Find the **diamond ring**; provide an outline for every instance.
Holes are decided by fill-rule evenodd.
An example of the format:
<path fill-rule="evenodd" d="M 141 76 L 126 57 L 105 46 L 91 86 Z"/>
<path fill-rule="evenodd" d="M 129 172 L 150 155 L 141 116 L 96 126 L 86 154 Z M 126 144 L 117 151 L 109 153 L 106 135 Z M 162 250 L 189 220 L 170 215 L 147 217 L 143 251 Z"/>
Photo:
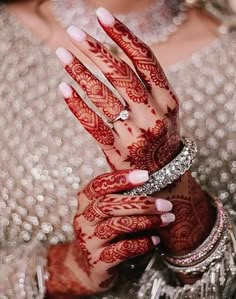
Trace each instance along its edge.
<path fill-rule="evenodd" d="M 118 116 L 113 120 L 110 122 L 113 123 L 118 120 L 123 120 L 123 121 L 128 119 L 129 117 L 129 111 L 127 109 L 123 109 L 125 110 L 122 110 Z"/>

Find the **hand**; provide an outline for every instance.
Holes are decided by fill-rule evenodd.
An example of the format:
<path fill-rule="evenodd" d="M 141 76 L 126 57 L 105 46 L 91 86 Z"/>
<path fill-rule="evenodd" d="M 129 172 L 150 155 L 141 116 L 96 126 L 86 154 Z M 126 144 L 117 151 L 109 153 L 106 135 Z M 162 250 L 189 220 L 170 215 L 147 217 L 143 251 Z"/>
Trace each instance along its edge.
<path fill-rule="evenodd" d="M 100 18 L 100 24 L 106 32 L 128 56 L 132 62 L 139 76 L 133 71 L 131 67 L 108 50 L 99 42 L 84 32 L 72 27 L 68 31 L 76 46 L 97 65 L 121 96 L 130 115 L 126 121 L 118 120 L 113 123 L 114 127 L 110 128 L 81 98 L 75 90 L 68 86 L 62 85 L 63 90 L 68 106 L 84 127 L 96 140 L 103 150 L 110 165 L 113 170 L 133 168 L 143 169 L 153 172 L 161 168 L 176 156 L 180 149 L 180 139 L 178 113 L 179 106 L 177 98 L 172 90 L 162 69 L 152 51 L 121 23 L 113 18 L 111 25 L 105 25 L 104 20 Z M 124 108 L 119 99 L 100 81 L 72 54 L 64 49 L 58 49 L 57 54 L 68 72 L 86 93 L 91 101 L 110 123 L 114 120 Z"/>
<path fill-rule="evenodd" d="M 128 56 L 137 72 L 139 77 L 134 72 L 126 63 L 108 51 L 105 47 L 82 31 L 73 27 L 68 30 L 75 45 L 97 65 L 116 89 L 124 100 L 130 112 L 130 118 L 125 121 L 115 121 L 112 129 L 94 112 L 89 108 L 73 88 L 65 84 L 61 85 L 68 106 L 88 132 L 94 137 L 102 148 L 112 169 L 131 168 L 145 169 L 152 173 L 165 165 L 176 156 L 180 149 L 180 141 L 178 111 L 179 107 L 178 101 L 167 80 L 161 67 L 150 49 L 122 24 L 107 12 L 99 13 L 99 22 L 106 32 Z M 214 211 L 206 196 L 188 172 L 175 184 L 158 194 L 162 197 L 171 200 L 173 204 L 173 210 L 176 216 L 176 222 L 160 231 L 163 248 L 171 254 L 185 254 L 200 245 L 208 235 L 214 223 Z M 74 55 L 64 49 L 59 49 L 57 53 L 66 69 L 85 91 L 93 103 L 104 116 L 110 121 L 114 120 L 123 108 L 116 96 L 103 84 L 89 72 Z"/>
<path fill-rule="evenodd" d="M 74 219 L 75 240 L 69 245 L 60 245 L 51 249 L 49 255 L 49 263 L 48 270 L 50 274 L 50 279 L 46 286 L 50 294 L 64 294 L 87 295 L 103 291 L 109 288 L 113 285 L 118 273 L 118 265 L 126 260 L 146 253 L 153 249 L 159 243 L 159 239 L 156 235 L 152 235 L 159 227 L 163 227 L 174 220 L 174 215 L 170 213 L 165 213 L 172 209 L 172 204 L 168 201 L 151 197 L 139 196 L 127 196 L 120 194 L 120 192 L 138 186 L 148 180 L 148 175 L 147 171 L 129 170 L 124 170 L 113 173 L 103 174 L 91 181 L 85 189 L 78 194 L 78 209 Z M 135 237 L 135 233 L 145 232 L 145 236 L 141 237 L 140 234 Z M 152 230 L 152 234 L 146 232 Z"/>

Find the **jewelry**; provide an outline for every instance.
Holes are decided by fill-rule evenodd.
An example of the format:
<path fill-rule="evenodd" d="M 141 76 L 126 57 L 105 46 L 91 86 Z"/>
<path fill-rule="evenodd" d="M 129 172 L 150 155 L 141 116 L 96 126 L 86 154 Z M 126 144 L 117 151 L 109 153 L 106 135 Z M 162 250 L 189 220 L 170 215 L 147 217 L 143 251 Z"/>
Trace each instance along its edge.
<path fill-rule="evenodd" d="M 217 218 L 214 226 L 209 236 L 208 237 L 197 249 L 190 253 L 183 256 L 170 256 L 164 253 L 163 254 L 164 258 L 168 263 L 169 264 L 180 267 L 186 267 L 190 265 L 196 264 L 203 260 L 204 258 L 209 256 L 214 249 L 217 244 L 222 237 L 222 236 L 227 229 L 227 217 L 222 203 L 217 199 L 213 197 L 211 197 L 211 198 L 214 202 L 217 208 Z"/>
<path fill-rule="evenodd" d="M 135 12 L 124 15 L 125 14 L 114 14 L 119 19 L 133 32 L 142 40 L 147 44 L 151 44 L 166 41 L 170 34 L 176 31 L 179 25 L 181 25 L 187 17 L 188 6 L 184 0 L 153 0 L 153 4 L 143 11 Z M 114 42 L 99 28 L 95 14 L 95 9 L 86 5 L 86 0 L 82 0 L 78 1 L 74 0 L 53 0 L 53 9 L 55 16 L 64 27 L 67 27 L 72 24 L 76 25 L 82 28 L 87 32 L 98 39 L 101 42 L 106 44 L 112 48 L 117 50 L 118 48 Z"/>
<path fill-rule="evenodd" d="M 168 185 L 171 184 L 182 175 L 190 168 L 194 161 L 197 151 L 197 147 L 195 143 L 190 139 L 186 137 L 182 139 L 183 147 L 182 151 L 178 155 L 177 157 L 161 169 L 154 173 L 150 175 L 149 180 L 143 185 L 139 187 L 134 188 L 124 193 L 127 195 L 149 195 L 155 192 L 159 191 L 164 188 Z"/>
<path fill-rule="evenodd" d="M 169 270 L 165 270 L 160 266 L 160 260 L 158 260 L 158 254 L 156 254 L 150 262 L 151 265 L 147 267 L 139 283 L 140 287 L 137 298 L 142 299 L 153 298 L 151 299 L 170 298 L 223 298 L 221 299 L 235 298 L 229 296 L 230 291 L 234 282 L 233 277 L 235 277 L 236 271 L 236 263 L 235 258 L 236 252 L 235 227 L 233 226 L 229 226 L 227 232 L 228 239 L 221 238 L 222 244 L 218 246 L 219 251 L 219 255 L 216 255 L 205 273 L 203 273 L 202 278 L 198 279 L 194 284 L 181 286 L 172 286 L 166 281 L 166 277 L 170 276 Z M 225 242 L 224 246 L 221 245 Z"/>
<path fill-rule="evenodd" d="M 112 124 L 118 120 L 123 120 L 123 121 L 128 119 L 129 117 L 129 112 L 128 110 L 124 108 L 125 109 L 120 112 L 120 114 L 113 120 L 108 122 L 111 123 L 112 123 Z"/>
<path fill-rule="evenodd" d="M 199 273 L 206 272 L 209 268 L 211 266 L 215 263 L 222 258 L 225 248 L 226 243 L 228 238 L 228 230 L 225 230 L 223 233 L 220 241 L 215 249 L 208 257 L 197 264 L 193 266 L 189 266 L 183 267 L 175 266 L 166 261 L 164 261 L 167 266 L 175 272 L 177 273 L 188 274 L 194 274 L 194 275 Z"/>

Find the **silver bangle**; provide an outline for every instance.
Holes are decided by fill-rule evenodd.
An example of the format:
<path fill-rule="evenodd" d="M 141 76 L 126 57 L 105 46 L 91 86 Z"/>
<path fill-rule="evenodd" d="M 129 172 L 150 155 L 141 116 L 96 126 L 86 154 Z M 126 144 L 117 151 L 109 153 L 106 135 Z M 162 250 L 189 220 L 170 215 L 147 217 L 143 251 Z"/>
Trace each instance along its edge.
<path fill-rule="evenodd" d="M 188 274 L 194 274 L 203 273 L 205 272 L 219 260 L 221 259 L 225 252 L 226 248 L 227 241 L 229 237 L 229 231 L 226 229 L 223 233 L 222 237 L 220 241 L 215 249 L 206 259 L 202 260 L 197 264 L 193 266 L 187 266 L 183 267 L 175 266 L 169 263 L 165 260 L 164 262 L 167 266 L 170 269 L 177 273 Z"/>
<path fill-rule="evenodd" d="M 168 185 L 171 184 L 182 175 L 190 168 L 194 161 L 197 152 L 197 148 L 196 143 L 188 138 L 186 137 L 181 140 L 184 146 L 182 150 L 176 158 L 175 158 L 169 163 L 161 169 L 154 173 L 150 175 L 149 180 L 143 185 L 139 187 L 134 188 L 124 193 L 126 195 L 149 195 L 155 192 L 159 191 L 164 188 Z"/>

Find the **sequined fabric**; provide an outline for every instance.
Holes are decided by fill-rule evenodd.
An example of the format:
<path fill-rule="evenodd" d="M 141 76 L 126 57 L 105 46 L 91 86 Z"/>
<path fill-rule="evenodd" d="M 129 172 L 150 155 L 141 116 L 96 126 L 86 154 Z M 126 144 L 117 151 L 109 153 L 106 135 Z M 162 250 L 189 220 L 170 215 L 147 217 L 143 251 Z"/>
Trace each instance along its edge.
<path fill-rule="evenodd" d="M 71 240 L 73 234 L 71 222 L 77 206 L 76 194 L 79 188 L 97 174 L 108 170 L 107 165 L 100 149 L 72 115 L 57 92 L 57 84 L 63 80 L 68 81 L 68 77 L 61 68 L 54 54 L 36 40 L 11 16 L 0 5 L 0 55 L 1 59 L 0 70 L 0 154 L 0 262 L 5 263 L 10 247 L 20 249 L 23 244 L 36 239 L 47 245 Z M 168 69 L 167 74 L 181 101 L 182 134 L 194 138 L 197 142 L 199 150 L 198 157 L 193 170 L 193 174 L 203 186 L 217 195 L 224 203 L 236 207 L 236 95 L 236 37 L 232 34 L 221 37 L 206 49 L 194 54 L 191 58 Z"/>

